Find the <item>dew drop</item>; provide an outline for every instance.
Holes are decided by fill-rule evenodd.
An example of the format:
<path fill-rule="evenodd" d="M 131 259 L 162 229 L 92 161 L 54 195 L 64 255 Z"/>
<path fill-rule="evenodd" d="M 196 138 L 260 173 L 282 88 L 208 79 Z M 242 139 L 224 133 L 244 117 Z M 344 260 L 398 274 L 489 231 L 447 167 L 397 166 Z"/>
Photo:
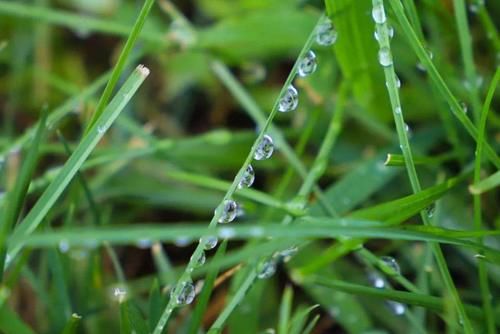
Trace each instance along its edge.
<path fill-rule="evenodd" d="M 386 22 L 386 17 L 383 5 L 381 3 L 376 5 L 375 5 L 372 10 L 372 17 L 375 23 L 380 24 L 384 24 L 382 23 Z"/>
<path fill-rule="evenodd" d="M 382 276 L 375 272 L 370 272 L 368 275 L 368 280 L 373 287 L 378 288 L 380 289 L 385 288 L 386 283 L 383 277 Z"/>
<path fill-rule="evenodd" d="M 105 133 L 105 132 L 107 129 L 108 128 L 104 125 L 99 125 L 97 128 L 98 133 L 101 134 Z"/>
<path fill-rule="evenodd" d="M 66 240 L 61 240 L 58 245 L 59 249 L 62 253 L 67 253 L 69 251 L 70 247 L 70 245 L 68 241 Z"/>
<path fill-rule="evenodd" d="M 200 238 L 200 244 L 201 242 L 204 246 L 205 251 L 206 250 L 210 250 L 215 248 L 217 245 L 218 241 L 217 237 L 213 236 L 208 236 L 206 237 Z"/>
<path fill-rule="evenodd" d="M 468 109 L 467 105 L 466 103 L 462 101 L 461 103 L 460 101 L 460 104 L 461 108 L 464 113 L 467 113 Z"/>
<path fill-rule="evenodd" d="M 297 72 L 300 77 L 305 77 L 315 72 L 315 71 L 317 67 L 317 61 L 315 53 L 311 50 L 309 50 L 300 62 L 298 66 L 298 72 Z"/>
<path fill-rule="evenodd" d="M 272 138 L 268 135 L 264 135 L 256 150 L 254 154 L 254 159 L 257 160 L 264 160 L 270 158 L 273 153 L 274 149 L 274 146 Z"/>
<path fill-rule="evenodd" d="M 332 24 L 331 20 L 327 19 L 317 28 L 316 38 L 316 42 L 320 45 L 325 46 L 333 45 L 336 42 L 338 35 Z"/>
<path fill-rule="evenodd" d="M 225 200 L 222 205 L 222 212 L 218 220 L 218 223 L 228 223 L 233 221 L 236 217 L 237 212 L 237 208 L 238 206 L 236 202 L 232 200 Z"/>
<path fill-rule="evenodd" d="M 257 277 L 260 279 L 266 279 L 271 277 L 276 271 L 276 260 L 273 258 L 261 262 L 258 268 L 258 272 Z"/>
<path fill-rule="evenodd" d="M 429 206 L 426 211 L 427 211 L 427 216 L 428 218 L 432 218 L 434 216 L 435 212 L 435 207 L 433 206 Z"/>
<path fill-rule="evenodd" d="M 293 246 L 279 252 L 278 254 L 279 256 L 283 261 L 283 262 L 287 262 L 298 252 L 298 248 L 297 246 Z"/>
<path fill-rule="evenodd" d="M 386 303 L 387 306 L 394 314 L 399 316 L 405 314 L 406 310 L 406 306 L 403 304 L 395 301 L 389 300 L 387 300 Z"/>
<path fill-rule="evenodd" d="M 186 305 L 191 304 L 195 297 L 195 289 L 194 285 L 190 282 L 180 282 L 180 287 L 177 289 L 172 289 L 171 292 L 171 298 L 175 298 L 174 302 L 178 305 Z M 179 292 L 177 296 L 175 296 L 175 290 L 178 290 Z"/>
<path fill-rule="evenodd" d="M 374 31 L 374 39 L 379 42 L 380 42 L 380 40 L 381 30 L 383 26 L 376 26 L 376 27 Z M 389 38 L 389 40 L 393 38 L 394 36 L 394 29 L 392 26 L 388 26 L 387 29 L 387 34 Z"/>
<path fill-rule="evenodd" d="M 185 247 L 190 244 L 192 240 L 188 237 L 184 237 L 183 236 L 176 238 L 174 241 L 174 245 L 178 247 Z"/>
<path fill-rule="evenodd" d="M 400 106 L 398 106 L 394 109 L 394 113 L 397 114 L 401 114 L 402 112 L 402 110 Z"/>
<path fill-rule="evenodd" d="M 291 84 L 286 90 L 286 91 L 280 99 L 279 102 L 278 106 L 278 110 L 281 112 L 287 112 L 292 111 L 296 109 L 298 105 L 298 91 Z"/>
<path fill-rule="evenodd" d="M 113 290 L 113 299 L 121 303 L 126 299 L 127 295 L 127 291 L 125 287 L 115 287 Z"/>
<path fill-rule="evenodd" d="M 195 267 L 199 267 L 206 263 L 206 256 L 204 251 L 202 251 L 196 258 L 195 260 L 194 256 L 195 258 L 195 254 L 194 253 L 191 257 L 191 261 L 194 261 L 194 265 Z"/>
<path fill-rule="evenodd" d="M 398 275 L 400 274 L 400 269 L 399 265 L 396 260 L 392 257 L 388 256 L 384 256 L 380 257 L 380 259 L 384 264 L 385 265 L 392 269 L 393 272 Z"/>
<path fill-rule="evenodd" d="M 399 89 L 401 86 L 401 82 L 398 76 L 396 74 L 395 77 L 396 87 Z"/>
<path fill-rule="evenodd" d="M 243 174 L 241 179 L 239 183 L 238 182 L 238 187 L 239 189 L 243 188 L 247 187 L 245 188 L 251 187 L 255 179 L 255 173 L 252 166 L 250 165 L 248 165 L 244 173 Z"/>
<path fill-rule="evenodd" d="M 136 244 L 138 248 L 143 249 L 147 249 L 151 247 L 152 245 L 152 241 L 151 239 L 143 238 L 141 239 L 139 239 Z"/>
<path fill-rule="evenodd" d="M 378 53 L 378 58 L 379 62 L 383 67 L 387 67 L 392 65 L 393 64 L 392 57 L 391 53 L 388 47 L 381 47 Z"/>

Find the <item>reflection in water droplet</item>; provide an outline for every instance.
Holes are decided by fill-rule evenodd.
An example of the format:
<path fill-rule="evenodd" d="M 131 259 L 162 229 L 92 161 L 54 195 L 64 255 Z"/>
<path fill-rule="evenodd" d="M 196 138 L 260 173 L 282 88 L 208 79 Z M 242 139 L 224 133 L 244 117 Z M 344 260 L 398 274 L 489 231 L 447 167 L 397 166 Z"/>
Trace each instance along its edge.
<path fill-rule="evenodd" d="M 195 289 L 194 285 L 190 282 L 181 282 L 179 287 L 178 290 L 179 292 L 177 296 L 174 296 L 174 291 L 178 289 L 172 289 L 171 292 L 171 298 L 175 298 L 174 302 L 178 305 L 184 305 L 191 304 L 195 297 Z"/>
<path fill-rule="evenodd" d="M 373 287 L 381 289 L 386 287 L 386 283 L 383 277 L 376 272 L 370 272 L 368 275 L 368 280 Z"/>
<path fill-rule="evenodd" d="M 332 23 L 330 19 L 326 19 L 323 23 L 318 26 L 316 34 L 316 41 L 319 45 L 326 46 L 332 45 L 336 42 L 338 34 L 334 28 Z"/>
<path fill-rule="evenodd" d="M 388 47 L 381 47 L 378 53 L 378 56 L 379 62 L 383 67 L 387 67 L 392 65 L 393 64 L 392 57 L 391 53 Z"/>
<path fill-rule="evenodd" d="M 194 262 L 195 267 L 199 267 L 203 265 L 204 264 L 206 260 L 206 256 L 204 251 L 203 251 L 196 257 L 198 258 L 194 259 L 195 254 L 194 253 L 191 257 L 191 261 L 195 261 Z"/>
<path fill-rule="evenodd" d="M 236 202 L 232 200 L 225 200 L 222 205 L 222 212 L 218 220 L 218 223 L 227 223 L 231 222 L 236 218 L 237 208 L 238 207 Z"/>
<path fill-rule="evenodd" d="M 395 301 L 389 300 L 388 300 L 385 302 L 388 308 L 396 315 L 401 315 L 405 314 L 406 310 L 406 306 L 403 304 Z"/>
<path fill-rule="evenodd" d="M 291 85 L 290 85 L 279 101 L 278 108 L 279 112 L 287 112 L 292 111 L 296 109 L 298 105 L 298 93 L 296 89 Z"/>
<path fill-rule="evenodd" d="M 276 261 L 273 257 L 264 261 L 259 264 L 257 277 L 260 279 L 266 279 L 271 277 L 276 271 Z"/>
<path fill-rule="evenodd" d="M 317 61 L 315 53 L 313 51 L 309 50 L 305 55 L 298 65 L 298 69 L 297 72 L 300 77 L 304 77 L 314 73 L 317 67 Z"/>
<path fill-rule="evenodd" d="M 462 101 L 461 103 L 460 101 L 460 104 L 461 108 L 464 113 L 467 113 L 468 109 L 467 105 L 466 103 Z"/>
<path fill-rule="evenodd" d="M 238 185 L 239 190 L 240 189 L 243 188 L 247 187 L 245 188 L 251 187 L 255 179 L 255 173 L 252 166 L 249 164 L 246 169 L 242 176 L 242 177 Z"/>
<path fill-rule="evenodd" d="M 264 160 L 270 158 L 273 153 L 274 149 L 274 145 L 273 141 L 271 137 L 267 135 L 264 135 L 256 150 L 254 154 L 254 159 L 257 160 Z"/>

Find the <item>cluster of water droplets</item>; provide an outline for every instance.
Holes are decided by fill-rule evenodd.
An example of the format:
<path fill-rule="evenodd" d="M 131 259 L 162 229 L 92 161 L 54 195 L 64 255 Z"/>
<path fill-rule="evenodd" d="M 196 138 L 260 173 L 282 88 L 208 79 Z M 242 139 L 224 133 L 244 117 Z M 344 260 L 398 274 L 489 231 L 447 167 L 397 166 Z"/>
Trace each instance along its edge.
<path fill-rule="evenodd" d="M 400 275 L 400 269 L 399 265 L 396 260 L 392 257 L 388 256 L 383 256 L 379 259 L 383 265 L 381 268 L 386 274 L 391 275 Z M 384 277 L 377 272 L 373 271 L 368 273 L 368 280 L 373 287 L 379 289 L 386 289 L 388 286 L 388 284 Z M 393 314 L 398 315 L 403 315 L 406 311 L 406 305 L 396 301 L 390 300 L 386 300 L 385 304 L 390 310 Z"/>

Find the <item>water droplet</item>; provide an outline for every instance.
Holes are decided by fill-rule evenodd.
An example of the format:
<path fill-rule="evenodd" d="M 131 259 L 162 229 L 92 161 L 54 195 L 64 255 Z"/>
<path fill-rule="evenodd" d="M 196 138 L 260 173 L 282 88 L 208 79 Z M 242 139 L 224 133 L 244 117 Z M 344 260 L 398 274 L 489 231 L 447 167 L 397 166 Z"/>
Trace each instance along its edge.
<path fill-rule="evenodd" d="M 400 106 L 398 106 L 394 109 L 394 113 L 397 114 L 401 114 L 402 112 L 402 110 Z"/>
<path fill-rule="evenodd" d="M 195 267 L 199 267 L 203 265 L 204 264 L 206 260 L 206 256 L 204 251 L 203 251 L 196 257 L 198 258 L 194 259 L 195 254 L 194 253 L 191 257 L 191 261 L 194 261 L 194 265 Z"/>
<path fill-rule="evenodd" d="M 316 71 L 317 65 L 317 61 L 315 53 L 313 51 L 309 50 L 300 62 L 298 66 L 298 70 L 297 72 L 300 77 L 305 77 L 311 74 Z"/>
<path fill-rule="evenodd" d="M 141 239 L 139 239 L 136 244 L 138 248 L 143 249 L 147 249 L 151 247 L 152 245 L 152 241 L 151 239 L 143 238 Z"/>
<path fill-rule="evenodd" d="M 224 239 L 228 239 L 232 238 L 236 235 L 236 231 L 232 228 L 223 228 L 219 230 L 219 236 Z"/>
<path fill-rule="evenodd" d="M 125 287 L 115 287 L 113 290 L 113 299 L 121 303 L 126 299 L 127 295 L 127 291 Z"/>
<path fill-rule="evenodd" d="M 461 103 L 460 101 L 460 104 L 461 108 L 464 113 L 467 113 L 468 109 L 467 105 L 466 103 L 462 101 Z"/>
<path fill-rule="evenodd" d="M 204 244 L 204 248 L 205 250 L 209 250 L 214 249 L 217 245 L 218 241 L 217 237 L 213 236 L 208 236 L 200 239 L 200 243 L 202 243 Z"/>
<path fill-rule="evenodd" d="M 383 277 L 376 272 L 370 272 L 368 275 L 368 280 L 373 287 L 378 288 L 380 289 L 385 288 L 386 283 Z"/>
<path fill-rule="evenodd" d="M 255 179 L 255 173 L 252 166 L 250 165 L 248 165 L 242 176 L 242 177 L 238 185 L 239 190 L 240 189 L 243 188 L 247 187 L 245 188 L 251 187 Z"/>
<path fill-rule="evenodd" d="M 97 128 L 98 133 L 101 134 L 105 133 L 105 132 L 107 129 L 108 128 L 104 125 L 99 125 Z"/>
<path fill-rule="evenodd" d="M 171 298 L 175 298 L 174 300 L 177 305 L 186 305 L 191 304 L 195 297 L 195 289 L 194 285 L 190 282 L 181 282 L 179 287 L 177 288 L 179 289 L 172 289 L 171 292 Z M 175 294 L 175 290 L 178 290 L 178 294 L 176 297 Z"/>
<path fill-rule="evenodd" d="M 66 253 L 70 249 L 70 245 L 68 241 L 66 240 L 61 240 L 58 245 L 59 249 L 62 253 Z"/>
<path fill-rule="evenodd" d="M 251 236 L 256 237 L 262 237 L 264 235 L 264 231 L 263 228 L 256 226 L 257 227 L 252 227 L 249 232 Z"/>
<path fill-rule="evenodd" d="M 427 216 L 428 218 L 432 218 L 434 216 L 435 210 L 435 206 L 429 206 L 426 211 L 427 211 Z"/>
<path fill-rule="evenodd" d="M 287 112 L 292 111 L 296 109 L 298 105 L 298 93 L 296 89 L 291 85 L 286 89 L 286 91 L 279 100 L 278 109 L 281 112 Z"/>
<path fill-rule="evenodd" d="M 396 87 L 399 89 L 401 86 L 401 82 L 398 76 L 396 74 L 395 77 Z"/>
<path fill-rule="evenodd" d="M 324 22 L 318 26 L 316 34 L 316 41 L 319 45 L 326 46 L 332 45 L 336 42 L 338 35 L 332 24 L 331 20 L 327 19 Z"/>
<path fill-rule="evenodd" d="M 383 29 L 383 26 L 381 26 L 377 25 L 374 31 L 374 38 L 375 40 L 380 42 L 381 29 Z M 387 29 L 387 34 L 389 38 L 389 40 L 393 38 L 394 34 L 394 29 L 392 26 L 388 26 Z"/>
<path fill-rule="evenodd" d="M 264 135 L 256 150 L 254 154 L 254 159 L 257 160 L 264 160 L 270 158 L 273 153 L 274 149 L 274 146 L 272 138 L 268 135 Z"/>
<path fill-rule="evenodd" d="M 218 223 L 227 223 L 231 222 L 236 218 L 237 208 L 237 204 L 235 201 L 231 200 L 225 200 L 222 205 L 222 212 L 218 220 Z"/>
<path fill-rule="evenodd" d="M 408 133 L 410 133 L 411 130 L 408 124 L 406 123 L 405 122 L 404 127 L 405 131 Z"/>
<path fill-rule="evenodd" d="M 383 47 L 379 49 L 378 56 L 379 62 L 383 67 L 387 67 L 392 65 L 393 64 L 392 57 L 390 50 L 388 47 Z"/>
<path fill-rule="evenodd" d="M 281 257 L 284 262 L 288 262 L 298 251 L 298 247 L 297 246 L 293 246 L 283 250 L 278 253 L 279 257 Z"/>
<path fill-rule="evenodd" d="M 400 273 L 400 269 L 399 265 L 396 260 L 392 257 L 388 256 L 383 256 L 379 258 L 384 264 L 385 265 L 389 267 L 395 273 L 387 273 L 390 274 L 395 274 L 399 275 Z"/>
<path fill-rule="evenodd" d="M 259 264 L 257 277 L 260 279 L 266 279 L 271 277 L 276 271 L 276 261 L 273 257 L 264 261 Z"/>
<path fill-rule="evenodd" d="M 386 303 L 387 307 L 396 315 L 403 315 L 406 311 L 406 306 L 403 304 L 395 301 L 389 300 L 387 300 Z"/>
<path fill-rule="evenodd" d="M 375 23 L 380 24 L 384 24 L 382 23 L 386 22 L 386 17 L 383 5 L 381 3 L 376 5 L 375 5 L 372 10 L 372 17 Z"/>
<path fill-rule="evenodd" d="M 176 238 L 174 241 L 174 245 L 178 247 L 185 247 L 191 243 L 192 242 L 191 238 L 187 237 L 181 237 L 183 236 Z"/>

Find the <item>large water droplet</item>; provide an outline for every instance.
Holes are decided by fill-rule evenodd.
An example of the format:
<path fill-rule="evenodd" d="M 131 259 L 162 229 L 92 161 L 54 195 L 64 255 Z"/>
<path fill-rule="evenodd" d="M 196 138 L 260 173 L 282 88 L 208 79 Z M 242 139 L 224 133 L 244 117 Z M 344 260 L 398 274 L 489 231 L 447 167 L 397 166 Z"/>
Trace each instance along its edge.
<path fill-rule="evenodd" d="M 213 236 L 208 236 L 206 237 L 200 238 L 200 244 L 201 242 L 204 246 L 205 251 L 206 250 L 210 250 L 215 248 L 217 245 L 218 241 L 217 237 Z"/>
<path fill-rule="evenodd" d="M 274 149 L 274 146 L 273 141 L 271 137 L 267 135 L 264 135 L 256 150 L 254 154 L 254 159 L 257 160 L 264 160 L 270 158 L 273 153 Z"/>
<path fill-rule="evenodd" d="M 250 165 L 248 165 L 246 169 L 241 178 L 240 182 L 238 183 L 238 187 L 239 189 L 247 187 L 247 188 L 251 186 L 253 183 L 255 179 L 255 173 L 252 166 Z"/>
<path fill-rule="evenodd" d="M 323 23 L 318 26 L 316 34 L 316 42 L 320 45 L 324 46 L 328 46 L 333 44 L 336 42 L 338 34 L 337 33 L 333 26 L 332 22 L 328 19 L 326 19 Z"/>
<path fill-rule="evenodd" d="M 373 287 L 378 288 L 380 289 L 385 288 L 386 283 L 383 277 L 376 272 L 370 272 L 368 275 L 368 279 L 370 283 Z"/>
<path fill-rule="evenodd" d="M 273 257 L 264 261 L 259 264 L 257 277 L 260 279 L 266 279 L 271 277 L 276 271 L 276 261 Z"/>
<path fill-rule="evenodd" d="M 387 307 L 396 315 L 403 315 L 406 311 L 406 306 L 403 304 L 395 301 L 389 300 L 387 300 L 386 303 Z"/>
<path fill-rule="evenodd" d="M 389 267 L 395 274 L 399 275 L 400 273 L 400 269 L 399 265 L 396 260 L 392 257 L 388 256 L 382 256 L 380 259 L 384 264 L 385 265 Z"/>
<path fill-rule="evenodd" d="M 381 4 L 377 4 L 379 5 L 375 5 L 372 10 L 372 17 L 375 23 L 380 24 L 384 24 L 382 23 L 386 22 L 386 17 L 383 5 Z"/>
<path fill-rule="evenodd" d="M 399 114 L 403 113 L 402 112 L 402 110 L 400 106 L 398 106 L 394 109 L 394 113 Z"/>
<path fill-rule="evenodd" d="M 219 223 L 228 223 L 233 221 L 236 217 L 237 212 L 237 208 L 238 206 L 236 202 L 232 200 L 225 200 L 222 205 L 222 212 L 218 220 Z"/>
<path fill-rule="evenodd" d="M 279 101 L 278 108 L 279 112 L 287 112 L 292 111 L 296 109 L 298 105 L 298 93 L 296 89 L 291 85 L 290 85 L 282 96 Z"/>
<path fill-rule="evenodd" d="M 179 294 L 178 292 L 177 298 L 174 294 L 175 289 L 171 289 L 171 298 L 175 298 L 174 301 L 177 305 L 186 305 L 191 304 L 195 297 L 195 289 L 194 285 L 190 282 L 181 282 L 179 288 L 178 287 Z"/>
<path fill-rule="evenodd" d="M 202 266 L 206 261 L 206 256 L 204 251 L 202 251 L 195 259 L 195 255 L 194 253 L 191 257 L 191 261 L 194 261 L 194 266 L 197 267 Z"/>
<path fill-rule="evenodd" d="M 300 62 L 298 66 L 298 70 L 297 72 L 300 77 L 304 77 L 309 75 L 316 71 L 317 65 L 317 61 L 315 53 L 313 51 L 309 50 L 305 55 Z"/>
<path fill-rule="evenodd" d="M 374 31 L 374 38 L 376 41 L 380 41 L 380 36 L 382 33 L 381 29 L 383 29 L 383 26 L 376 26 L 375 30 Z M 388 26 L 387 29 L 387 34 L 390 40 L 391 39 L 392 39 L 394 35 L 394 29 L 392 26 Z"/>
<path fill-rule="evenodd" d="M 390 66 L 393 64 L 392 57 L 390 50 L 388 47 L 381 47 L 378 53 L 378 59 L 380 64 L 384 67 Z"/>

